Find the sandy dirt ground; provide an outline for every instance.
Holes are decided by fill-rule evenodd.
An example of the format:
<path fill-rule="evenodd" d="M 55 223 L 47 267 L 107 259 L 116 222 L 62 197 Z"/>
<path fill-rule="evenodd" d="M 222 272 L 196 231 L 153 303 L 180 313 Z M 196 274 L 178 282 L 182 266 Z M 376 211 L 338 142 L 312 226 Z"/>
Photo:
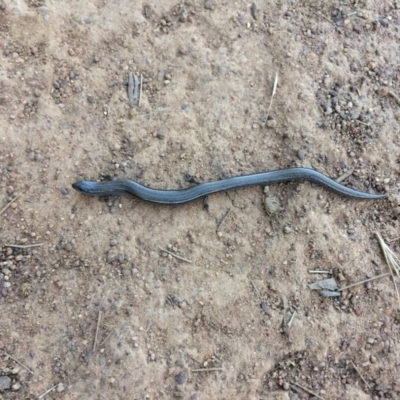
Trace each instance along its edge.
<path fill-rule="evenodd" d="M 299 1 L 115 1 L 2 0 L 0 6 L 0 399 L 360 399 L 400 399 L 400 311 L 392 278 L 386 275 L 341 292 L 341 296 L 324 298 L 308 284 L 333 277 L 341 288 L 389 272 L 374 232 L 379 232 L 395 253 L 400 254 L 399 232 L 400 2 L 379 0 Z M 132 197 L 93 198 L 74 191 L 70 185 L 80 179 L 101 180 L 128 178 L 159 189 L 188 188 L 187 173 L 203 181 L 293 166 L 312 167 L 336 179 L 344 175 L 343 184 L 371 193 L 388 193 L 388 199 L 370 202 L 347 199 L 306 182 L 272 185 L 265 200 L 261 186 L 208 196 L 209 212 L 204 210 L 201 200 L 177 207 L 153 205 Z M 141 100 L 130 106 L 126 83 L 130 71 L 143 79 Z M 269 115 L 268 111 L 277 74 L 278 82 Z"/>

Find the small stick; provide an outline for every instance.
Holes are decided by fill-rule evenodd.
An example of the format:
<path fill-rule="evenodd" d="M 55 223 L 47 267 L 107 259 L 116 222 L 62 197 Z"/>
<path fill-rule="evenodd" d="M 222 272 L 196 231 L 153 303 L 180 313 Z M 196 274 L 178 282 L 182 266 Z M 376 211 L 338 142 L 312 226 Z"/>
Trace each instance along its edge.
<path fill-rule="evenodd" d="M 332 274 L 332 270 L 325 271 L 323 270 L 309 270 L 308 273 L 315 274 Z"/>
<path fill-rule="evenodd" d="M 387 94 L 394 98 L 398 104 L 399 106 L 400 104 L 400 98 L 391 91 L 388 91 Z"/>
<path fill-rule="evenodd" d="M 266 122 L 267 121 L 269 116 L 273 101 L 274 95 L 275 97 L 278 81 L 278 71 L 277 71 L 275 76 L 275 80 L 274 82 L 272 94 L 269 107 L 268 110 L 266 118 Z"/>
<path fill-rule="evenodd" d="M 141 114 L 139 115 L 143 117 L 145 116 L 149 116 L 156 113 L 163 112 L 175 107 L 176 106 L 170 106 L 168 107 L 160 108 L 158 109 L 145 114 Z"/>
<path fill-rule="evenodd" d="M 138 93 L 139 80 L 135 73 L 129 72 L 128 77 L 128 96 L 130 107 L 133 108 L 135 107 L 135 100 L 138 99 L 139 94 Z"/>
<path fill-rule="evenodd" d="M 253 280 L 250 279 L 250 282 L 254 289 L 257 295 L 260 295 L 260 293 L 258 289 L 253 281 Z"/>
<path fill-rule="evenodd" d="M 36 244 L 21 245 L 13 244 L 6 244 L 3 246 L 8 247 L 24 249 L 34 247 L 42 246 L 45 243 L 38 243 Z"/>
<path fill-rule="evenodd" d="M 129 72 L 128 77 L 128 96 L 130 107 L 133 108 L 134 106 L 134 82 L 133 73 L 131 72 Z"/>
<path fill-rule="evenodd" d="M 49 393 L 55 389 L 58 385 L 55 385 L 49 389 L 38 397 L 39 400 Z"/>
<path fill-rule="evenodd" d="M 342 291 L 343 291 L 348 289 L 352 287 L 353 287 L 366 283 L 370 281 L 384 277 L 391 275 L 391 273 L 386 273 L 366 279 L 362 281 L 357 282 L 343 287 L 337 290 Z"/>
<path fill-rule="evenodd" d="M 222 218 L 217 227 L 216 230 L 218 232 L 220 228 L 225 221 L 227 217 L 228 217 L 232 210 L 232 208 L 229 208 L 225 214 Z"/>
<path fill-rule="evenodd" d="M 343 174 L 335 180 L 339 183 L 345 180 L 350 176 L 351 176 L 354 171 L 354 168 L 351 169 Z"/>
<path fill-rule="evenodd" d="M 33 371 L 31 370 L 25 365 L 20 362 L 12 356 L 9 354 L 5 352 L 3 354 L 7 356 L 17 363 L 18 364 L 29 372 L 33 375 Z"/>
<path fill-rule="evenodd" d="M 290 319 L 287 324 L 288 327 L 290 327 L 293 323 L 296 313 L 296 311 L 294 311 Z"/>
<path fill-rule="evenodd" d="M 151 318 L 150 320 L 149 318 L 146 329 L 146 332 L 147 334 L 151 326 L 152 320 L 151 322 Z"/>
<path fill-rule="evenodd" d="M 96 346 L 97 342 L 99 329 L 100 325 L 101 315 L 101 310 L 99 310 L 98 317 L 97 326 L 95 336 L 93 347 L 93 353 L 96 349 Z"/>
<path fill-rule="evenodd" d="M 356 120 L 357 123 L 368 126 L 368 127 L 372 126 L 368 123 L 366 123 L 362 121 L 358 120 Z"/>
<path fill-rule="evenodd" d="M 221 371 L 224 369 L 222 368 L 202 368 L 198 369 L 192 369 L 191 372 L 208 372 L 217 371 Z"/>
<path fill-rule="evenodd" d="M 185 258 L 179 256 L 161 247 L 159 247 L 159 249 L 172 256 L 180 260 L 185 262 L 192 263 L 192 261 Z"/>
<path fill-rule="evenodd" d="M 370 385 L 368 383 L 363 376 L 360 371 L 352 360 L 350 360 L 350 362 L 355 370 L 361 378 L 365 384 L 368 388 L 369 389 L 371 389 Z"/>
<path fill-rule="evenodd" d="M 323 14 L 321 13 L 315 13 L 315 15 L 320 16 L 330 23 L 331 25 L 332 23 L 332 21 L 327 17 Z"/>
<path fill-rule="evenodd" d="M 139 107 L 141 106 L 142 92 L 143 79 L 143 75 L 141 73 L 140 78 L 140 89 L 139 93 L 138 106 Z"/>
<path fill-rule="evenodd" d="M 134 87 L 133 74 L 134 73 L 130 72 L 128 74 L 128 89 L 127 87 L 129 103 L 132 108 L 133 106 L 134 99 L 133 97 Z"/>
<path fill-rule="evenodd" d="M 310 394 L 314 396 L 319 399 L 324 400 L 324 398 L 323 398 L 305 387 L 297 383 L 294 383 L 292 384 L 300 388 Z"/>
<path fill-rule="evenodd" d="M 7 210 L 12 203 L 20 196 L 20 193 L 18 193 L 7 205 L 0 210 L 0 215 Z"/>
<path fill-rule="evenodd" d="M 105 342 L 106 342 L 113 332 L 115 332 L 115 328 L 113 329 L 112 329 L 105 339 L 102 341 L 99 347 L 102 347 Z"/>

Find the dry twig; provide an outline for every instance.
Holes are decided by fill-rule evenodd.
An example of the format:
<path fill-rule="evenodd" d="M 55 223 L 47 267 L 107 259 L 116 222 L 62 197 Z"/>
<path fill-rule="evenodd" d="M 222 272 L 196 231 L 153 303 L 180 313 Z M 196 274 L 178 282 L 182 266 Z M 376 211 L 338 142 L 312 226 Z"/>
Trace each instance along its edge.
<path fill-rule="evenodd" d="M 278 81 L 278 74 L 279 72 L 277 70 L 275 77 L 274 86 L 273 84 L 273 89 L 271 97 L 270 103 L 267 114 L 265 122 L 266 121 L 267 121 L 269 116 L 273 101 L 274 97 L 276 93 Z"/>
<path fill-rule="evenodd" d="M 349 170 L 336 179 L 336 182 L 340 183 L 341 182 L 345 180 L 350 176 L 351 176 L 354 171 L 354 168 L 353 168 Z"/>
<path fill-rule="evenodd" d="M 368 383 L 363 376 L 360 371 L 352 360 L 350 360 L 350 362 L 355 370 L 361 378 L 365 384 L 368 388 L 369 389 L 371 389 L 370 385 Z"/>
<path fill-rule="evenodd" d="M 114 330 L 113 328 L 102 342 L 101 342 L 99 347 L 102 347 L 104 343 L 108 340 L 112 333 L 115 332 L 115 327 Z"/>
<path fill-rule="evenodd" d="M 218 232 L 222 225 L 225 221 L 226 219 L 230 214 L 232 210 L 233 209 L 229 208 L 222 218 L 217 227 L 216 231 Z"/>
<path fill-rule="evenodd" d="M 139 107 L 141 106 L 142 92 L 143 79 L 143 75 L 141 73 L 140 78 L 140 89 L 139 93 L 138 106 Z"/>
<path fill-rule="evenodd" d="M 38 396 L 38 398 L 39 400 L 43 398 L 46 395 L 55 389 L 58 385 L 55 385 L 42 394 Z"/>
<path fill-rule="evenodd" d="M 323 400 L 325 399 L 315 393 L 313 392 L 309 389 L 297 383 L 292 383 L 293 385 L 298 387 L 310 394 L 321 400 Z"/>
<path fill-rule="evenodd" d="M 8 247 L 16 248 L 25 249 L 29 248 L 42 246 L 45 243 L 39 243 L 35 244 L 22 245 L 12 244 L 6 244 L 3 246 Z"/>
<path fill-rule="evenodd" d="M 192 369 L 191 372 L 206 372 L 221 371 L 224 369 L 222 368 L 201 368 L 199 369 Z"/>
<path fill-rule="evenodd" d="M 7 210 L 12 203 L 20 196 L 20 193 L 19 193 L 8 203 L 7 204 L 7 205 L 0 210 L 0 215 Z"/>
<path fill-rule="evenodd" d="M 391 273 L 386 273 L 366 279 L 349 285 L 343 287 L 337 290 L 342 291 L 349 289 L 349 288 L 364 284 L 373 280 L 385 277 L 391 275 Z"/>
<path fill-rule="evenodd" d="M 387 94 L 391 96 L 393 98 L 394 98 L 398 105 L 400 105 L 400 98 L 395 94 L 391 91 L 387 91 Z"/>
<path fill-rule="evenodd" d="M 19 361 L 9 354 L 5 352 L 3 354 L 8 357 L 10 358 L 18 364 L 29 372 L 33 375 L 33 371 Z"/>
<path fill-rule="evenodd" d="M 159 249 L 172 256 L 180 260 L 188 263 L 192 263 L 192 261 L 177 255 L 173 253 L 166 249 L 159 247 Z"/>
<path fill-rule="evenodd" d="M 101 318 L 101 314 L 102 314 L 101 310 L 99 310 L 98 317 L 97 325 L 96 330 L 94 342 L 93 347 L 93 353 L 96 349 L 97 342 L 99 330 Z"/>

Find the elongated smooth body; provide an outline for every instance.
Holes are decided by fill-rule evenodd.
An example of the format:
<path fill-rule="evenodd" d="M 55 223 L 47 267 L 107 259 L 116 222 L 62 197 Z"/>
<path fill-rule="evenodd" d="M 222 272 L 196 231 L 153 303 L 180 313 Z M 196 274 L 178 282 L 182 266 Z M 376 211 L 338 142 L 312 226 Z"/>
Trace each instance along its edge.
<path fill-rule="evenodd" d="M 121 180 L 102 182 L 97 182 L 82 180 L 71 185 L 74 189 L 89 195 L 100 196 L 133 195 L 145 201 L 153 203 L 171 205 L 183 204 L 214 193 L 228 190 L 260 185 L 264 186 L 272 184 L 293 181 L 309 181 L 320 185 L 328 189 L 337 194 L 347 197 L 358 199 L 370 200 L 379 199 L 387 197 L 386 195 L 372 194 L 352 189 L 338 183 L 332 179 L 315 170 L 306 168 L 290 168 L 280 170 L 270 171 L 234 177 L 217 181 L 202 183 L 196 185 L 185 189 L 177 190 L 162 190 L 150 188 L 131 180 Z"/>

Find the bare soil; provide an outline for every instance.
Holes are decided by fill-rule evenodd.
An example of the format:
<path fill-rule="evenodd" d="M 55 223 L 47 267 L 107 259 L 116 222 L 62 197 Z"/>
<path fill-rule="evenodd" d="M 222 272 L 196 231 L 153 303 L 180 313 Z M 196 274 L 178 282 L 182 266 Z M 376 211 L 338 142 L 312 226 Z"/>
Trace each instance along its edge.
<path fill-rule="evenodd" d="M 45 399 L 400 399 L 400 312 L 392 279 L 388 276 L 345 290 L 340 297 L 324 298 L 307 286 L 318 279 L 333 277 L 342 287 L 389 271 L 374 233 L 378 230 L 397 255 L 400 251 L 399 234 L 400 5 L 397 1 L 215 1 L 93 1 L 9 0 L 0 2 L 0 209 L 15 200 L 0 216 L 0 399 L 20 399 Z M 177 207 L 159 207 L 131 197 L 95 198 L 74 191 L 70 185 L 77 180 L 133 179 L 151 187 L 169 189 L 188 187 L 187 173 L 202 181 L 293 166 L 312 167 L 334 178 L 351 171 L 344 184 L 365 191 L 390 194 L 384 201 L 360 201 L 343 198 L 306 182 L 272 185 L 268 191 L 280 205 L 270 216 L 265 211 L 262 187 L 210 195 L 208 213 L 200 201 Z M 143 78 L 141 105 L 130 108 L 125 82 L 130 71 Z M 279 81 L 268 118 L 267 114 L 277 72 Z M 161 248 L 192 262 L 180 260 Z M 311 275 L 310 270 L 327 271 Z"/>

